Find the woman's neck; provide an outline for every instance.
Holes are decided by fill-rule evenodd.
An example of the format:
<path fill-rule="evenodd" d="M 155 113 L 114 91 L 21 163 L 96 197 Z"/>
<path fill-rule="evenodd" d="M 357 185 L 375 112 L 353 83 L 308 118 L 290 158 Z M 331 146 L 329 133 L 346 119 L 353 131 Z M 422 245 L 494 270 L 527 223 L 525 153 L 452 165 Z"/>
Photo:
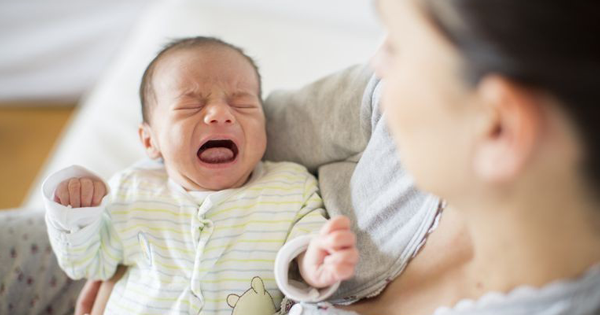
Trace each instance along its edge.
<path fill-rule="evenodd" d="M 537 195 L 525 193 L 481 208 L 466 206 L 460 209 L 455 209 L 463 218 L 473 246 L 473 256 L 467 267 L 467 272 L 481 283 L 483 291 L 496 291 L 505 292 L 519 285 L 527 285 L 538 287 L 557 279 L 570 278 L 580 275 L 591 266 L 600 262 L 600 209 L 596 209 L 577 189 L 568 190 L 568 184 L 559 191 L 543 194 L 536 190 Z"/>
<path fill-rule="evenodd" d="M 523 194 L 527 198 L 509 203 L 504 199 L 503 203 L 487 203 L 487 207 L 463 204 L 450 200 L 437 229 L 431 234 L 422 250 L 409 264 L 401 276 L 396 279 L 377 297 L 351 305 L 347 309 L 364 314 L 430 314 L 439 306 L 452 306 L 462 299 L 477 299 L 489 292 L 508 292 L 521 285 L 541 287 L 555 280 L 576 277 L 600 260 L 600 210 L 586 204 L 578 195 L 562 191 L 543 198 L 531 198 L 532 194 Z"/>

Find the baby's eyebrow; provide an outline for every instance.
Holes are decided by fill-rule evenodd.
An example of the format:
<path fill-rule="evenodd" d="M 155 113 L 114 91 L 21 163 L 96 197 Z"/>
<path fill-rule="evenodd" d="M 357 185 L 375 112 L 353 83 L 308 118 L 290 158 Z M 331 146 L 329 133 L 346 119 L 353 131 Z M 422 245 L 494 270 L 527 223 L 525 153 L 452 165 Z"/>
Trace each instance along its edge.
<path fill-rule="evenodd" d="M 245 91 L 238 91 L 231 94 L 232 97 L 243 97 L 247 96 L 251 97 L 255 97 L 255 94 Z"/>
<path fill-rule="evenodd" d="M 179 96 L 178 94 L 177 99 L 183 98 L 186 97 L 194 98 L 207 99 L 212 95 L 212 91 L 207 94 L 206 95 L 201 92 L 193 90 L 189 90 L 187 91 L 183 91 Z"/>

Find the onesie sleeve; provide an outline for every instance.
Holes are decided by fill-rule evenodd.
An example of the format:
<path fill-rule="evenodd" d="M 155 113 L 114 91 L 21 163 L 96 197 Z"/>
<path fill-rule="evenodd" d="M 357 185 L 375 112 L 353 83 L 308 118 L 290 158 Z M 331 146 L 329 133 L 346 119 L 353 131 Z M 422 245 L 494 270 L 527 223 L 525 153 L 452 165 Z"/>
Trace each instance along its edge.
<path fill-rule="evenodd" d="M 319 194 L 318 183 L 316 179 L 308 173 L 304 186 L 303 205 L 296 215 L 293 225 L 286 239 L 287 242 L 301 235 L 311 235 L 318 234 L 321 228 L 326 222 L 328 218 L 324 207 L 323 201 Z"/>
<path fill-rule="evenodd" d="M 110 218 L 106 210 L 110 197 L 110 193 L 102 199 L 101 205 L 94 207 L 73 208 L 69 206 L 64 206 L 54 201 L 54 193 L 59 184 L 63 181 L 75 177 L 88 177 L 101 180 L 99 176 L 80 166 L 72 166 L 54 173 L 46 179 L 42 186 L 42 191 L 46 213 L 46 219 L 50 243 L 57 257 L 59 264 L 69 277 L 76 279 L 84 278 L 105 280 L 110 278 L 114 273 L 118 264 L 122 260 L 123 252 L 121 244 L 110 222 Z M 109 186 L 104 183 L 108 190 Z"/>
<path fill-rule="evenodd" d="M 302 253 L 306 251 L 309 243 L 314 235 L 318 234 L 321 228 L 327 222 L 327 217 L 322 200 L 318 193 L 318 188 L 317 181 L 312 175 L 308 175 L 304 188 L 304 203 L 297 215 L 296 220 L 287 238 L 286 243 L 278 253 L 275 264 L 275 276 L 278 286 L 285 296 L 295 301 L 312 302 L 323 301 L 334 293 L 339 286 L 339 282 L 329 287 L 320 289 L 313 288 L 304 282 L 299 274 L 295 259 Z"/>

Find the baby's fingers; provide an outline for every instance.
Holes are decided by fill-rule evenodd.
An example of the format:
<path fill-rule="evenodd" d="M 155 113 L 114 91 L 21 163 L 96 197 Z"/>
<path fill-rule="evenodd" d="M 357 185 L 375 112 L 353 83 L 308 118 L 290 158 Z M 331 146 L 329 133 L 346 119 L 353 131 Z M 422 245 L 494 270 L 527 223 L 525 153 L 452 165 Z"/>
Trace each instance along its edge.
<path fill-rule="evenodd" d="M 100 205 L 102 199 L 106 194 L 107 193 L 105 185 L 102 182 L 98 181 L 94 181 L 94 192 L 92 202 L 92 206 L 96 206 Z"/>
<path fill-rule="evenodd" d="M 81 184 L 78 178 L 73 178 L 69 180 L 67 185 L 69 194 L 69 203 L 73 208 L 77 208 L 81 206 Z"/>
<path fill-rule="evenodd" d="M 331 218 L 322 228 L 320 232 L 321 235 L 326 235 L 338 230 L 349 230 L 350 228 L 350 221 L 347 217 L 343 216 L 338 216 Z"/>
<path fill-rule="evenodd" d="M 64 181 L 59 184 L 55 192 L 54 199 L 54 201 L 59 203 L 64 206 L 68 206 L 70 201 L 68 187 L 67 188 L 68 182 L 69 181 Z"/>
<path fill-rule="evenodd" d="M 106 188 L 103 182 L 88 178 L 71 178 L 60 183 L 54 193 L 54 201 L 64 206 L 71 206 L 74 208 L 96 206 L 100 204 L 102 199 L 106 194 Z"/>
<path fill-rule="evenodd" d="M 356 265 L 359 259 L 359 251 L 355 248 L 347 249 L 335 252 L 325 257 L 324 264 L 331 265 L 345 264 L 349 264 Z"/>
<path fill-rule="evenodd" d="M 356 243 L 356 237 L 354 233 L 348 230 L 343 230 L 339 231 L 335 231 L 324 237 L 323 245 L 328 252 L 333 252 L 348 248 L 354 247 Z"/>
<path fill-rule="evenodd" d="M 92 205 L 92 203 L 94 195 L 94 184 L 91 179 L 87 178 L 82 178 L 80 179 L 81 189 L 81 195 L 80 200 L 82 208 L 83 207 L 88 207 Z"/>

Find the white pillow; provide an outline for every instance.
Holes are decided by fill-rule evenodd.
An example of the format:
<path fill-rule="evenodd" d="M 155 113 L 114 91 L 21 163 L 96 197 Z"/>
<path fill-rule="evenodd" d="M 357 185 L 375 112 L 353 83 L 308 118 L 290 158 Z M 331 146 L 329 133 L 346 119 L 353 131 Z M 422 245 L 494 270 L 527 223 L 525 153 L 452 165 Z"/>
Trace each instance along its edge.
<path fill-rule="evenodd" d="M 29 208 L 42 208 L 40 182 L 52 172 L 73 164 L 79 164 L 106 178 L 145 156 L 137 134 L 137 126 L 141 120 L 140 107 L 137 92 L 142 73 L 149 62 L 166 42 L 175 38 L 201 35 L 218 37 L 245 49 L 246 53 L 256 59 L 261 71 L 265 96 L 275 88 L 297 88 L 320 77 L 352 64 L 367 62 L 379 43 L 382 34 L 379 30 L 368 27 L 361 31 L 365 21 L 357 21 L 356 27 L 341 27 L 344 23 L 330 23 L 325 19 L 294 17 L 284 14 L 279 15 L 271 10 L 263 11 L 246 7 L 235 8 L 194 0 L 181 1 L 162 1 L 151 6 L 137 25 L 122 52 L 80 107 L 48 162 L 31 189 L 24 205 Z M 341 8 L 335 12 L 343 12 Z"/>

